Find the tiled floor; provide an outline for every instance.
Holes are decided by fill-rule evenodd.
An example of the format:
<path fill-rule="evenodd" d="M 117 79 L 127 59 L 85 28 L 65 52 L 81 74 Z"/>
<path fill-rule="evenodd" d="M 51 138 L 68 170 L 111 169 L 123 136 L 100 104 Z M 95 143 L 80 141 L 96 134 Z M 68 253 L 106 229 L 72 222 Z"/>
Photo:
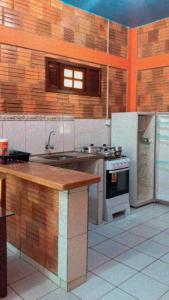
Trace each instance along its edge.
<path fill-rule="evenodd" d="M 21 299 L 30 300 L 34 300 L 38 299 L 45 300 L 100 300 L 169 300 L 169 206 L 153 204 L 132 211 L 130 216 L 124 217 L 107 224 L 96 226 L 92 224 L 89 225 L 89 244 L 88 281 L 68 294 L 51 281 L 26 262 L 17 257 L 19 256 L 8 249 L 8 281 L 9 287 L 7 300 L 17 300 Z"/>

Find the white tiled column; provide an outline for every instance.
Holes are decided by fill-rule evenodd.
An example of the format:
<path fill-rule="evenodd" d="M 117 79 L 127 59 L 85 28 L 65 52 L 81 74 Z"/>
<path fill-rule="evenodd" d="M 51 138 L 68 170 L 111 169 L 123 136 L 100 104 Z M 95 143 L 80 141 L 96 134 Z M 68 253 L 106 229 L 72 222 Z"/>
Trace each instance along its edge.
<path fill-rule="evenodd" d="M 88 212 L 88 187 L 87 186 L 67 191 L 60 192 L 59 199 L 59 226 L 58 249 L 58 275 L 60 282 L 60 286 L 68 291 L 71 290 L 86 281 L 87 265 L 87 234 Z"/>

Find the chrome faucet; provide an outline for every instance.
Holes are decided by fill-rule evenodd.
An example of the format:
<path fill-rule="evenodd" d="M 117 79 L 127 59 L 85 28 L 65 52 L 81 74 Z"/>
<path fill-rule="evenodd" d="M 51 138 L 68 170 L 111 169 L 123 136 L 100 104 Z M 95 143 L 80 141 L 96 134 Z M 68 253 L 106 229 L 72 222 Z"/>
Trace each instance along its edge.
<path fill-rule="evenodd" d="M 54 145 L 53 147 L 50 143 L 52 134 L 53 135 L 55 135 L 55 131 L 53 130 L 51 131 L 50 131 L 47 144 L 46 144 L 45 148 L 46 150 L 53 149 L 54 149 Z"/>

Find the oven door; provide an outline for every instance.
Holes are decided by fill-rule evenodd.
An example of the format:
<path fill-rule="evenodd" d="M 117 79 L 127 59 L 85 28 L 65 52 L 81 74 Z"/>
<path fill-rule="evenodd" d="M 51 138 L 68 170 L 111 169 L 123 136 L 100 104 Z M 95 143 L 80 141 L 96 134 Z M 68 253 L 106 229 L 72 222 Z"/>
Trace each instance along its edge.
<path fill-rule="evenodd" d="M 112 171 L 107 170 L 106 173 L 106 199 L 108 199 L 124 194 L 129 193 L 129 169 L 127 168 L 125 169 L 123 169 Z"/>

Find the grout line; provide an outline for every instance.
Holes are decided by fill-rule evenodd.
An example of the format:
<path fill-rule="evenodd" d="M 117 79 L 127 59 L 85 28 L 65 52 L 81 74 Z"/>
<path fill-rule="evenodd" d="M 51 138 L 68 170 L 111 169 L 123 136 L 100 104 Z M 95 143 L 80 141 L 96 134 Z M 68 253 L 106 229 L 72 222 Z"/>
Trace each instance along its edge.
<path fill-rule="evenodd" d="M 59 289 L 59 287 L 51 291 L 46 294 L 45 294 L 42 296 L 35 299 L 38 300 L 42 299 L 47 296 Z"/>
<path fill-rule="evenodd" d="M 169 291 L 168 289 L 165 293 L 160 296 L 157 300 L 163 299 L 161 298 L 166 295 Z"/>
<path fill-rule="evenodd" d="M 20 281 L 22 281 L 22 280 L 32 276 L 33 274 L 38 273 L 38 270 L 34 269 L 36 270 L 28 275 L 26 275 L 21 278 L 16 280 L 16 281 L 9 283 L 8 284 L 10 287 Z"/>
<path fill-rule="evenodd" d="M 9 288 L 18 296 L 22 299 L 24 300 L 24 298 L 14 290 L 12 286 L 8 285 Z M 7 299 L 8 297 L 10 295 L 7 295 Z"/>

